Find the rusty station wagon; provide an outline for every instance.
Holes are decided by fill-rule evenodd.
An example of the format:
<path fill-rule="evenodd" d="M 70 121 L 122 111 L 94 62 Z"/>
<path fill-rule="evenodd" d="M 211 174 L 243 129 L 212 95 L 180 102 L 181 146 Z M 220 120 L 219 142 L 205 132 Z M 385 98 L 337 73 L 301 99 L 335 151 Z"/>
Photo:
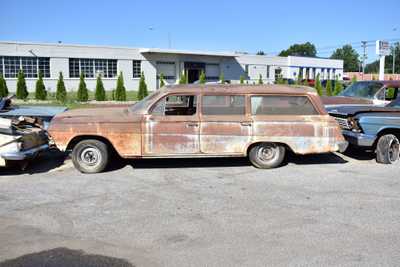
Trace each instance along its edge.
<path fill-rule="evenodd" d="M 57 115 L 50 124 L 49 132 L 57 147 L 64 151 L 72 150 L 72 160 L 77 169 L 85 173 L 96 173 L 104 170 L 114 150 L 122 158 L 187 157 L 215 157 L 248 156 L 253 165 L 260 168 L 271 168 L 279 166 L 284 159 L 286 150 L 290 150 L 298 154 L 323 153 L 344 150 L 347 144 L 336 121 L 327 114 L 318 95 L 311 88 L 301 87 L 291 87 L 283 85 L 178 85 L 158 90 L 144 99 L 129 107 L 73 110 Z"/>

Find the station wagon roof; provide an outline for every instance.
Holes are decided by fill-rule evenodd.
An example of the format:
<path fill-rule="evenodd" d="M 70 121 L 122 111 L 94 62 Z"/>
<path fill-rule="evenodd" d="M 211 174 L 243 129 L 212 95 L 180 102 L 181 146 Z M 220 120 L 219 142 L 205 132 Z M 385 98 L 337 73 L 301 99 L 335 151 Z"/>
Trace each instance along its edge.
<path fill-rule="evenodd" d="M 266 93 L 277 94 L 316 94 L 315 89 L 309 87 L 303 86 L 276 85 L 243 85 L 237 84 L 233 85 L 229 84 L 214 84 L 210 85 L 188 84 L 178 85 L 167 86 L 162 89 L 166 93 L 172 92 L 181 93 L 193 93 L 193 91 L 204 93 L 225 93 L 262 94 Z"/>

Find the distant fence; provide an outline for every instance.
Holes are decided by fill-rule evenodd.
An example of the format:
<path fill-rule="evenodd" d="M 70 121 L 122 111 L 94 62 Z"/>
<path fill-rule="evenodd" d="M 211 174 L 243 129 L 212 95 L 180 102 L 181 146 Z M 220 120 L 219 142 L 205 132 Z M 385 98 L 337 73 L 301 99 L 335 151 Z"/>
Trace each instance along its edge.
<path fill-rule="evenodd" d="M 351 79 L 355 76 L 357 79 L 358 80 L 374 80 L 372 79 L 378 80 L 379 78 L 379 74 L 375 73 L 369 74 L 363 74 L 360 72 L 345 72 L 344 75 L 344 77 L 349 77 L 347 78 Z M 384 76 L 384 80 L 400 80 L 400 74 L 385 74 Z"/>

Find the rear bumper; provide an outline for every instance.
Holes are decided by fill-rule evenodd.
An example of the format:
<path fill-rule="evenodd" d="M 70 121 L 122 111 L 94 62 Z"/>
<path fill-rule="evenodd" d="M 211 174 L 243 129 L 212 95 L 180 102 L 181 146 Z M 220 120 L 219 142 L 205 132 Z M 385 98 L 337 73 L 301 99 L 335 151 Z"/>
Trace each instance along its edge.
<path fill-rule="evenodd" d="M 24 150 L 16 152 L 4 152 L 0 154 L 0 157 L 4 159 L 5 160 L 13 160 L 17 161 L 31 158 L 35 156 L 36 154 L 49 148 L 49 144 L 45 144 L 40 146 L 26 150 Z"/>
<path fill-rule="evenodd" d="M 376 136 L 374 135 L 369 135 L 361 133 L 345 130 L 342 131 L 343 135 L 348 142 L 353 145 L 363 147 L 371 147 L 373 146 L 376 139 Z"/>

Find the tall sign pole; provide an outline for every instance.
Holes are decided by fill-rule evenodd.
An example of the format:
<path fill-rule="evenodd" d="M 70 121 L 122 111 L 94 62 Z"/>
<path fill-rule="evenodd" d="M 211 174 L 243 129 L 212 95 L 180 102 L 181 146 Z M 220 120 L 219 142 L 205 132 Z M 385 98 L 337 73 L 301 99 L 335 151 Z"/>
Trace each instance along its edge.
<path fill-rule="evenodd" d="M 389 54 L 390 51 L 389 44 L 387 41 L 383 41 L 377 40 L 376 43 L 376 54 L 380 57 L 379 72 L 379 80 L 384 80 L 384 76 L 385 60 L 385 56 Z"/>

